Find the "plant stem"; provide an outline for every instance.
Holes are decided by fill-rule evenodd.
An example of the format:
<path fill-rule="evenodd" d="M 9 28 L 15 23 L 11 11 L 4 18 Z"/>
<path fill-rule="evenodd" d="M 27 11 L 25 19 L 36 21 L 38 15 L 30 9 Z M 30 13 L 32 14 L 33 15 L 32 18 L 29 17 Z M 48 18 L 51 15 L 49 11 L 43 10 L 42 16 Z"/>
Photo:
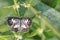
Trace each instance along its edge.
<path fill-rule="evenodd" d="M 31 0 L 28 2 L 31 3 L 33 1 Z"/>
<path fill-rule="evenodd" d="M 17 8 L 13 10 L 17 11 L 18 18 L 19 16 L 20 18 L 19 9 L 18 8 Z M 16 0 L 14 0 L 14 6 L 16 7 L 18 4 Z"/>
<path fill-rule="evenodd" d="M 40 40 L 45 40 L 46 39 L 44 34 L 42 34 L 42 39 Z"/>

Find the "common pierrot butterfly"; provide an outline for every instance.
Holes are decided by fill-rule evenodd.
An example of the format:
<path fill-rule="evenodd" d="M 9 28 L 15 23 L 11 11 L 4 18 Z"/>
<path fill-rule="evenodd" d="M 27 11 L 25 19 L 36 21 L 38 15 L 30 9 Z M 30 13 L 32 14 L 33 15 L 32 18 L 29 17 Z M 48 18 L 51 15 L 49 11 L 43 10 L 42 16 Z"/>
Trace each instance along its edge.
<path fill-rule="evenodd" d="M 9 26 L 10 26 L 12 30 L 16 32 L 19 31 L 27 32 L 29 28 L 29 27 L 32 23 L 32 20 L 30 18 L 26 18 L 22 17 L 24 18 L 12 17 L 8 17 L 7 21 Z"/>

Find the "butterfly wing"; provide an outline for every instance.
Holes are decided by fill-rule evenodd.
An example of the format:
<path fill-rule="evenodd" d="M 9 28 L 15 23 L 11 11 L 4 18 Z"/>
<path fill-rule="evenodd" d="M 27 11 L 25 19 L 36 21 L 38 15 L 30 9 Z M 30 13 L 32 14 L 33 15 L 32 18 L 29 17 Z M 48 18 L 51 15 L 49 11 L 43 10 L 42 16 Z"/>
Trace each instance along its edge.
<path fill-rule="evenodd" d="M 17 32 L 18 30 L 19 27 L 20 29 L 20 19 L 17 17 L 8 17 L 8 20 L 7 21 L 9 26 L 10 26 L 12 30 Z"/>
<path fill-rule="evenodd" d="M 30 18 L 21 18 L 21 28 L 23 32 L 28 32 L 29 30 L 29 25 L 30 27 L 32 20 L 31 22 Z"/>
<path fill-rule="evenodd" d="M 18 31 L 27 32 L 29 28 L 29 26 L 30 26 L 32 21 L 31 20 L 30 18 L 23 18 L 13 17 L 9 17 L 8 20 L 8 24 L 11 28 L 13 31 L 17 32 Z"/>

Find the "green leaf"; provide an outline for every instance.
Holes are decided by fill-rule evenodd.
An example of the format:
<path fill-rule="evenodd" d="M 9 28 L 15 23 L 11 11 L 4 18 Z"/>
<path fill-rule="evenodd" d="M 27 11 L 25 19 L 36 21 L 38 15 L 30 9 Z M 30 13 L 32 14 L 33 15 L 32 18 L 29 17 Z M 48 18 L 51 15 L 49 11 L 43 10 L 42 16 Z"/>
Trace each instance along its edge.
<path fill-rule="evenodd" d="M 56 6 L 58 2 L 58 0 L 41 0 L 41 1 L 51 7 L 56 7 Z"/>
<path fill-rule="evenodd" d="M 51 31 L 47 31 L 47 29 L 44 33 L 47 38 L 53 38 L 55 36 L 53 32 Z"/>
<path fill-rule="evenodd" d="M 7 35 L 10 35 L 9 37 L 2 37 L 1 40 L 4 40 L 4 39 L 2 39 L 2 38 L 6 38 L 7 40 L 11 40 L 10 37 L 12 37 L 13 39 L 12 40 L 15 40 L 16 38 L 14 38 L 12 37 L 13 36 L 12 33 L 9 31 L 10 29 L 7 24 L 3 24 L 3 23 L 5 23 L 7 19 L 7 17 L 9 17 L 9 16 L 14 16 L 17 17 L 18 15 L 17 15 L 18 12 L 20 14 L 20 17 L 29 17 L 32 18 L 32 25 L 31 24 L 30 31 L 25 34 L 24 33 L 21 34 L 23 37 L 27 38 L 28 37 L 28 38 L 32 38 L 32 40 L 34 39 L 34 36 L 36 36 L 37 37 L 36 35 L 38 35 L 39 32 L 37 31 L 36 30 L 42 26 L 42 28 L 46 28 L 47 29 L 46 26 L 51 29 L 50 30 L 52 30 L 53 33 L 50 32 L 45 32 L 45 36 L 42 36 L 42 40 L 44 40 L 46 35 L 47 36 L 47 40 L 49 40 L 48 37 L 52 37 L 53 34 L 57 35 L 58 37 L 60 37 L 59 35 L 60 35 L 60 33 L 59 33 L 60 31 L 59 30 L 60 30 L 59 28 L 60 28 L 60 13 L 54 9 L 52 8 L 51 7 L 55 7 L 57 5 L 57 2 L 58 0 L 56 0 L 54 1 L 54 0 L 51 0 L 49 2 L 48 5 L 52 6 L 50 7 L 44 4 L 44 3 L 40 2 L 40 0 L 0 0 L 0 3 L 1 5 L 0 5 L 0 27 L 1 29 L 0 29 L 0 34 L 3 35 L 7 36 Z M 28 9 L 22 6 L 20 4 L 26 3 L 29 4 L 29 3 L 32 4 L 30 6 Z M 18 3 L 19 6 L 20 7 L 19 10 L 18 9 L 13 9 L 13 5 L 15 5 L 16 6 L 16 4 Z M 14 2 L 14 1 L 17 1 L 17 3 Z M 40 16 L 41 18 L 38 18 Z M 54 39 L 51 39 L 51 40 L 54 40 Z M 46 0 L 44 0 L 45 2 Z M 38 16 L 36 16 L 38 14 Z M 40 13 L 41 15 L 39 15 Z M 44 19 L 46 17 L 46 19 Z M 41 19 L 43 20 L 41 21 Z M 37 39 L 39 39 L 38 37 Z M 58 31 L 55 30 L 58 30 Z M 20 34 L 20 33 L 17 33 Z M 39 34 L 40 37 L 41 37 Z M 5 3 L 3 4 L 3 3 Z M 51 4 L 53 4 L 51 5 Z M 19 11 L 17 12 L 17 11 Z M 12 13 L 10 14 L 10 13 Z M 51 24 L 53 24 L 51 25 Z M 54 25 L 52 26 L 52 25 Z M 42 1 L 43 1 L 43 0 Z M 17 10 L 17 11 L 16 11 Z M 2 24 L 3 24 L 3 25 Z M 31 32 L 30 32 L 31 31 Z M 59 31 L 59 32 L 58 31 Z M 44 34 L 43 34 L 44 35 Z M 11 35 L 12 35 L 12 36 Z"/>
<path fill-rule="evenodd" d="M 5 36 L 0 36 L 0 39 L 3 40 L 12 40 L 12 38 L 13 40 L 12 35 L 3 35 Z"/>
<path fill-rule="evenodd" d="M 7 26 L 9 25 L 3 24 L 5 25 L 0 25 L 0 32 L 5 32 L 11 29 Z"/>
<path fill-rule="evenodd" d="M 52 38 L 48 38 L 45 40 L 60 40 L 60 39 L 56 38 L 58 37 L 54 37 Z"/>
<path fill-rule="evenodd" d="M 14 8 L 0 8 L 0 25 L 4 23 L 4 22 L 8 20 L 6 19 L 10 16 L 15 16 L 16 14 L 14 10 L 12 9 Z"/>
<path fill-rule="evenodd" d="M 22 8 L 19 8 L 20 17 L 24 17 L 25 13 L 27 9 L 28 8 L 26 8 L 22 6 L 20 7 Z"/>
<path fill-rule="evenodd" d="M 14 0 L 0 0 L 0 7 L 4 7 L 9 6 L 14 4 L 13 1 Z"/>
<path fill-rule="evenodd" d="M 24 16 L 25 17 L 29 17 L 31 18 L 35 15 L 30 11 L 32 10 L 26 10 Z"/>
<path fill-rule="evenodd" d="M 59 31 L 60 29 L 59 30 L 60 26 L 60 13 L 54 9 L 46 5 L 41 2 L 40 2 L 33 7 L 37 10 L 38 10 L 38 14 L 39 13 L 46 17 L 48 20 L 54 27 L 56 29 Z"/>
<path fill-rule="evenodd" d="M 57 10 L 60 12 L 60 0 L 59 0 L 55 8 Z"/>

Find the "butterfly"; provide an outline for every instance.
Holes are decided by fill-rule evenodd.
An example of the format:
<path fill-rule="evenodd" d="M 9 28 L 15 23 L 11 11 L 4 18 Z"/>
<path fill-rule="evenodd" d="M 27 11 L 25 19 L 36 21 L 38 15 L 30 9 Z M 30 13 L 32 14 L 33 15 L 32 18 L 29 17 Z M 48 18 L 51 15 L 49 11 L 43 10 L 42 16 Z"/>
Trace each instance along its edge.
<path fill-rule="evenodd" d="M 26 18 L 22 17 L 23 18 L 13 17 L 8 17 L 7 22 L 11 29 L 16 32 L 19 31 L 27 32 L 29 28 L 32 23 L 32 20 L 30 18 Z"/>

